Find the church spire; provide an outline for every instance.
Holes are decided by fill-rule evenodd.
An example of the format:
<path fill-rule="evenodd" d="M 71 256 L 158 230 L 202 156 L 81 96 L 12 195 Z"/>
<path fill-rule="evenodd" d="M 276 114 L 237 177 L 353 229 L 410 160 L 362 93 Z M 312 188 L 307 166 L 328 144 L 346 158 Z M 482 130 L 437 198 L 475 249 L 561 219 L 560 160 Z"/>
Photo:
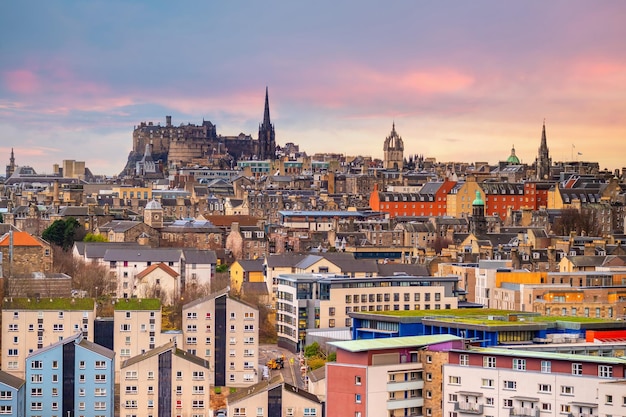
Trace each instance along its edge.
<path fill-rule="evenodd" d="M 542 129 L 542 133 L 540 146 L 538 150 L 538 156 L 535 163 L 536 177 L 539 180 L 541 180 L 549 178 L 551 174 L 550 170 L 551 166 L 551 159 L 549 155 L 549 150 L 547 144 L 547 139 L 545 123 L 545 119 L 544 118 Z"/>
<path fill-rule="evenodd" d="M 268 92 L 268 88 L 266 85 L 265 104 L 264 112 L 263 125 L 265 127 L 267 127 L 271 125 L 270 118 L 269 103 Z"/>
<path fill-rule="evenodd" d="M 543 123 L 540 150 L 545 149 L 547 150 L 547 142 L 545 124 L 545 118 L 543 122 Z"/>

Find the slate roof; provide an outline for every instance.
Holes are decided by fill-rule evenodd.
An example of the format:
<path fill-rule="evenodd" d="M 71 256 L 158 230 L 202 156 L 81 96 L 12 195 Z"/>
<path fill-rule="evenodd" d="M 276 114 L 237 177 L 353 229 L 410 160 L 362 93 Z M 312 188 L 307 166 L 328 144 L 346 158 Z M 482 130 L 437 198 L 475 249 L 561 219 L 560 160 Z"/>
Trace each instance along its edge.
<path fill-rule="evenodd" d="M 13 388 L 17 390 L 18 389 L 23 385 L 25 384 L 25 380 L 23 380 L 13 375 L 3 371 L 0 371 L 0 383 Z"/>
<path fill-rule="evenodd" d="M 227 401 L 229 406 L 259 393 L 273 389 L 282 385 L 283 390 L 289 391 L 294 394 L 321 405 L 322 401 L 315 395 L 307 391 L 284 382 L 282 375 L 279 374 L 268 381 L 262 381 L 256 384 L 246 388 L 242 388 L 229 395 Z"/>
<path fill-rule="evenodd" d="M 305 254 L 286 253 L 284 254 L 272 254 L 265 258 L 267 263 L 268 267 L 272 268 L 277 267 L 294 267 L 302 261 L 302 260 L 308 256 Z"/>
<path fill-rule="evenodd" d="M 140 248 L 145 247 L 135 242 L 86 242 L 78 241 L 74 243 L 74 244 L 78 253 L 82 256 L 84 256 L 87 258 L 103 258 L 107 250 L 111 249 L 134 248 Z"/>
<path fill-rule="evenodd" d="M 179 262 L 182 254 L 180 249 L 164 248 L 155 249 L 142 247 L 137 248 L 123 249 L 111 249 L 107 250 L 103 258 L 104 262 L 118 261 L 141 262 Z"/>
<path fill-rule="evenodd" d="M 213 264 L 217 264 L 217 256 L 215 252 L 211 250 L 190 249 L 182 249 L 183 255 L 188 265 L 189 264 L 196 264 L 200 265 L 207 264 L 205 265 Z"/>
<path fill-rule="evenodd" d="M 238 260 L 237 263 L 241 266 L 244 271 L 253 272 L 262 272 L 264 269 L 264 261 L 261 259 L 257 259 L 253 260 Z"/>
<path fill-rule="evenodd" d="M 124 220 L 115 220 L 98 227 L 101 232 L 105 232 L 113 231 L 116 233 L 123 233 L 143 223 L 138 221 Z"/>
<path fill-rule="evenodd" d="M 402 273 L 403 275 L 424 276 L 429 276 L 430 272 L 428 268 L 424 265 L 412 264 L 388 263 L 387 264 L 382 263 L 378 264 L 377 263 L 378 273 L 379 276 L 393 276 Z"/>
<path fill-rule="evenodd" d="M 171 350 L 174 355 L 178 357 L 189 361 L 200 366 L 204 367 L 208 370 L 210 366 L 209 362 L 187 352 L 177 348 L 174 341 L 170 341 L 170 342 L 144 353 L 128 359 L 122 362 L 121 369 L 125 368 L 149 358 Z"/>

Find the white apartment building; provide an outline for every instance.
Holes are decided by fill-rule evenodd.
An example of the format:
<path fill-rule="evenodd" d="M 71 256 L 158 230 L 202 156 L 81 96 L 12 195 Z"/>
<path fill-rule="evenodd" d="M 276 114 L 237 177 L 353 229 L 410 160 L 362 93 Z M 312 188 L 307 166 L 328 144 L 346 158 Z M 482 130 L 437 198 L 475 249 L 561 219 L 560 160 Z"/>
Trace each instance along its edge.
<path fill-rule="evenodd" d="M 4 299 L 2 314 L 2 352 L 1 357 L 3 370 L 17 377 L 24 379 L 25 375 L 25 359 L 30 353 L 82 332 L 84 338 L 93 343 L 94 331 L 93 326 L 96 310 L 94 300 L 86 298 L 9 298 Z"/>
<path fill-rule="evenodd" d="M 324 328 L 341 328 L 353 326 L 349 314 L 355 312 L 371 312 L 456 309 L 458 305 L 457 291 L 458 277 L 454 276 L 442 277 L 426 277 L 404 276 L 352 278 L 320 274 L 284 274 L 277 277 L 276 321 L 277 325 L 278 345 L 294 352 L 300 350 L 307 329 Z"/>
<path fill-rule="evenodd" d="M 255 384 L 259 381 L 258 363 L 259 325 L 259 314 L 256 308 L 243 302 L 230 298 L 226 289 L 184 305 L 182 311 L 182 327 L 183 335 L 182 346 L 185 351 L 201 358 L 207 362 L 211 371 L 208 381 L 211 385 L 219 386 L 240 387 L 249 386 Z"/>
<path fill-rule="evenodd" d="M 466 350 L 453 350 L 449 352 L 449 363 L 443 366 L 443 417 L 458 417 L 465 415 L 538 417 L 563 416 L 580 417 L 598 415 L 601 404 L 606 401 L 606 397 L 599 397 L 600 387 L 607 387 L 606 382 L 624 378 L 626 367 L 626 358 L 592 356 L 493 348 L 474 348 Z M 615 395 L 615 401 L 620 401 L 624 391 L 619 395 Z"/>
<path fill-rule="evenodd" d="M 183 416 L 206 417 L 211 416 L 210 407 L 209 366 L 208 362 L 177 348 L 175 342 L 171 341 L 161 346 L 139 355 L 126 360 L 121 364 L 120 391 L 120 416 L 138 415 L 151 417 L 158 416 Z"/>

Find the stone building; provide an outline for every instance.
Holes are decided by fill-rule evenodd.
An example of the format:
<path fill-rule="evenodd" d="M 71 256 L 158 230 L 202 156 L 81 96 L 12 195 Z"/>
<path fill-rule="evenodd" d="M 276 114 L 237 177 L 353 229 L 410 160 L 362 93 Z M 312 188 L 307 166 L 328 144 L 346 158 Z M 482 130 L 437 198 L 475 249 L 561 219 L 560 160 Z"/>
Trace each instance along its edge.
<path fill-rule="evenodd" d="M 51 271 L 53 260 L 53 256 L 50 244 L 42 239 L 25 232 L 19 231 L 11 231 L 0 238 L 0 252 L 2 253 L 3 265 L 3 272 L 6 278 L 19 274 L 27 274 L 33 272 L 46 272 Z"/>

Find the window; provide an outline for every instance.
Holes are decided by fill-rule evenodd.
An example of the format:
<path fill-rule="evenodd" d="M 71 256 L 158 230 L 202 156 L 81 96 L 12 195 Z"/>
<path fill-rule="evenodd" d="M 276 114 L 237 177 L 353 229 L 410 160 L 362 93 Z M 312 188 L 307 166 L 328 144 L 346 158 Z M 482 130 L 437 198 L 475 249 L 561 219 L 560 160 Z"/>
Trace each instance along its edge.
<path fill-rule="evenodd" d="M 561 394 L 568 395 L 573 395 L 574 393 L 574 387 L 572 386 L 561 386 Z"/>
<path fill-rule="evenodd" d="M 43 362 L 39 360 L 35 360 L 31 362 L 31 369 L 42 369 L 43 367 Z"/>
<path fill-rule="evenodd" d="M 187 319 L 197 319 L 197 312 L 187 312 Z"/>
<path fill-rule="evenodd" d="M 317 416 L 317 409 L 315 408 L 304 408 L 304 416 L 307 417 L 312 417 Z"/>
<path fill-rule="evenodd" d="M 606 395 L 605 398 L 605 403 L 608 404 L 612 404 L 613 402 L 613 396 L 611 395 Z"/>
<path fill-rule="evenodd" d="M 192 379 L 195 380 L 204 380 L 204 371 L 193 371 L 192 375 Z"/>
<path fill-rule="evenodd" d="M 200 385 L 194 385 L 192 390 L 193 394 L 204 394 L 204 386 Z"/>
<path fill-rule="evenodd" d="M 356 403 L 360 404 L 361 402 L 361 394 L 355 394 L 355 403 Z"/>
<path fill-rule="evenodd" d="M 493 397 L 486 397 L 485 400 L 485 404 L 487 405 L 491 405 L 491 406 L 495 405 L 495 401 Z"/>
<path fill-rule="evenodd" d="M 486 368 L 495 368 L 496 366 L 496 357 L 495 357 L 485 356 L 487 357 L 483 357 L 483 367 Z"/>
<path fill-rule="evenodd" d="M 43 409 L 42 402 L 31 402 L 30 409 L 33 410 L 41 410 Z"/>
<path fill-rule="evenodd" d="M 503 402 L 503 407 L 508 408 L 512 408 L 513 406 L 513 400 L 511 399 L 504 399 Z"/>
<path fill-rule="evenodd" d="M 178 385 L 177 387 L 176 385 L 176 391 L 175 389 L 176 395 L 181 395 L 183 391 L 182 386 Z"/>
<path fill-rule="evenodd" d="M 42 396 L 42 388 L 31 388 L 31 396 L 35 397 Z M 7 400 L 8 400 L 12 399 L 10 395 L 12 393 L 9 391 L 3 391 L 1 392 L 0 392 L 0 399 Z M 1 394 L 5 394 L 3 393 L 8 393 L 9 395 L 8 397 L 4 395 L 1 395 Z"/>
<path fill-rule="evenodd" d="M 582 363 L 573 363 L 572 366 L 572 375 L 582 375 Z"/>
<path fill-rule="evenodd" d="M 602 378 L 612 378 L 613 374 L 613 367 L 610 365 L 599 365 L 598 368 L 598 376 Z"/>
<path fill-rule="evenodd" d="M 449 376 L 449 383 L 451 384 L 460 385 L 461 383 L 461 377 L 457 376 Z"/>
<path fill-rule="evenodd" d="M 137 386 L 126 386 L 125 389 L 125 393 L 128 394 L 137 394 L 138 391 Z"/>
<path fill-rule="evenodd" d="M 467 354 L 461 354 L 460 357 L 460 365 L 463 366 L 469 366 L 469 355 Z"/>
<path fill-rule="evenodd" d="M 0 414 L 6 414 L 10 415 L 13 414 L 12 411 L 12 406 L 8 405 L 0 405 Z"/>
<path fill-rule="evenodd" d="M 176 378 L 177 380 L 181 380 L 183 378 L 183 374 L 182 371 L 176 371 Z"/>
<path fill-rule="evenodd" d="M 192 408 L 204 408 L 204 400 L 193 400 L 192 403 Z"/>
<path fill-rule="evenodd" d="M 102 383 L 106 382 L 107 378 L 106 379 L 106 374 L 96 374 L 95 377 L 95 382 L 98 383 Z"/>
<path fill-rule="evenodd" d="M 551 391 L 551 385 L 549 384 L 539 384 L 539 392 L 548 393 L 552 392 Z"/>
<path fill-rule="evenodd" d="M 43 381 L 43 375 L 41 374 L 31 374 L 31 382 L 34 383 L 42 383 Z"/>
<path fill-rule="evenodd" d="M 550 411 L 551 409 L 551 403 L 541 403 L 541 410 L 544 411 Z"/>
<path fill-rule="evenodd" d="M 18 349 L 8 349 L 8 356 L 18 356 Z"/>
<path fill-rule="evenodd" d="M 483 378 L 481 381 L 481 386 L 484 387 L 494 387 L 494 380 L 492 379 L 487 378 Z"/>
<path fill-rule="evenodd" d="M 128 380 L 136 380 L 138 375 L 137 371 L 126 371 L 125 375 L 125 379 Z"/>
<path fill-rule="evenodd" d="M 541 361 L 541 373 L 551 373 L 551 361 Z"/>
<path fill-rule="evenodd" d="M 517 385 L 516 382 L 516 381 L 505 380 L 504 382 L 503 380 L 503 388 L 506 389 L 511 390 L 515 390 Z"/>
<path fill-rule="evenodd" d="M 121 324 L 120 329 L 120 331 L 124 332 L 128 332 L 131 331 L 131 325 L 129 324 Z"/>
<path fill-rule="evenodd" d="M 104 361 L 95 361 L 95 368 L 98 369 L 106 369 L 106 362 Z"/>
<path fill-rule="evenodd" d="M 571 409 L 570 405 L 562 404 L 560 408 L 562 413 L 568 413 L 572 410 Z"/>
<path fill-rule="evenodd" d="M 85 369 L 86 366 L 85 361 L 80 361 L 79 364 L 79 369 Z"/>
<path fill-rule="evenodd" d="M 515 359 L 517 358 L 513 359 L 513 369 L 516 370 L 521 371 L 525 371 L 526 369 L 526 360 L 524 359 Z"/>
<path fill-rule="evenodd" d="M 94 392 L 94 396 L 106 396 L 106 388 L 95 388 Z"/>

